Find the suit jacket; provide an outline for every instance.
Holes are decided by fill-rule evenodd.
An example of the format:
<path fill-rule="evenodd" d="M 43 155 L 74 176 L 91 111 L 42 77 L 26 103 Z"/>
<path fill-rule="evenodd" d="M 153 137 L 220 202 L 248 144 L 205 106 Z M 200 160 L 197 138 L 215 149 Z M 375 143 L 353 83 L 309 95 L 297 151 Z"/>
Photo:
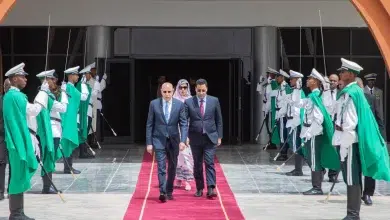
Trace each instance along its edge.
<path fill-rule="evenodd" d="M 199 145 L 200 137 L 203 133 L 204 129 L 205 133 L 214 144 L 218 144 L 218 138 L 222 139 L 223 135 L 223 126 L 221 110 L 220 104 L 218 98 L 208 95 L 207 94 L 206 101 L 206 105 L 204 115 L 204 117 L 201 116 L 200 109 L 197 96 L 194 96 L 186 100 L 185 101 L 186 112 L 189 119 L 189 130 L 188 136 L 193 146 L 194 145 Z"/>
<path fill-rule="evenodd" d="M 172 105 L 170 113 L 169 121 L 167 122 L 164 115 L 163 106 L 163 100 L 161 97 L 150 102 L 149 112 L 146 127 L 146 139 L 147 145 L 152 145 L 156 149 L 164 149 L 168 138 L 172 141 L 174 146 L 178 147 L 180 142 L 185 143 L 187 138 L 188 131 L 186 114 L 184 105 L 181 101 L 174 98 L 172 100 Z M 180 133 L 178 132 L 180 127 Z"/>
<path fill-rule="evenodd" d="M 379 118 L 384 122 L 384 115 L 383 110 L 384 112 L 383 99 L 383 91 L 380 89 L 376 87 L 374 87 L 373 95 L 375 99 L 375 105 L 377 109 L 377 113 Z M 367 85 L 366 87 L 365 85 L 364 89 L 364 93 L 370 94 L 371 96 L 371 93 Z"/>
<path fill-rule="evenodd" d="M 365 96 L 371 108 L 373 114 L 376 119 L 378 126 L 382 136 L 385 140 L 386 142 L 386 137 L 384 123 L 383 119 L 379 116 L 379 110 L 376 103 L 375 98 L 373 95 L 366 93 L 365 92 Z"/>

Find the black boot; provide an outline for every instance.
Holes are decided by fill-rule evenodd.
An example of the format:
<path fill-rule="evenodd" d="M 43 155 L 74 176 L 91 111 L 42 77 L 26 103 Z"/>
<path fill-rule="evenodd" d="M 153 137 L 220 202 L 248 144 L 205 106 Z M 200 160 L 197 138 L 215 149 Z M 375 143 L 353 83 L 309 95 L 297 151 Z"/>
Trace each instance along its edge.
<path fill-rule="evenodd" d="M 9 220 L 35 220 L 32 218 L 30 218 L 25 215 L 24 212 L 23 207 L 24 209 L 24 202 L 23 193 L 19 194 L 15 194 L 9 195 L 9 205 L 10 213 Z"/>
<path fill-rule="evenodd" d="M 5 174 L 6 164 L 4 164 L 0 163 L 0 201 L 5 199 L 4 195 L 5 191 Z"/>
<path fill-rule="evenodd" d="M 49 175 L 45 175 L 42 177 L 43 183 L 42 195 L 43 194 L 57 194 L 57 191 L 52 187 L 50 179 L 51 181 L 52 179 L 52 173 L 47 174 Z M 61 191 L 58 192 L 62 193 Z"/>
<path fill-rule="evenodd" d="M 323 176 L 322 171 L 312 171 L 312 184 L 313 188 L 305 192 L 303 192 L 303 195 L 323 195 L 322 186 L 322 182 Z"/>
<path fill-rule="evenodd" d="M 360 213 L 361 201 L 361 189 L 360 185 L 354 185 L 352 186 L 347 186 L 347 216 L 342 220 L 360 220 L 360 216 L 359 218 Z"/>
<path fill-rule="evenodd" d="M 302 172 L 303 162 L 304 160 L 302 156 L 298 154 L 295 154 L 295 159 L 294 157 L 295 163 L 295 169 L 285 174 L 288 176 L 303 176 L 303 170 Z"/>
<path fill-rule="evenodd" d="M 65 161 L 64 162 L 64 173 L 67 174 L 71 174 L 71 169 L 73 172 L 73 174 L 78 174 L 82 173 L 80 171 L 75 169 L 72 167 L 73 163 L 73 161 L 72 154 L 70 157 L 66 158 L 67 163 L 68 161 L 69 167 Z"/>

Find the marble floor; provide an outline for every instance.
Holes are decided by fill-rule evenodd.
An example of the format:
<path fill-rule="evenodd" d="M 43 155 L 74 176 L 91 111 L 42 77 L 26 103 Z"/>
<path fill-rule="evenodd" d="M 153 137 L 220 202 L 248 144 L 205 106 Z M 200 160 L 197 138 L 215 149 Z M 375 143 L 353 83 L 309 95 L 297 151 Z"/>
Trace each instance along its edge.
<path fill-rule="evenodd" d="M 75 179 L 70 175 L 61 174 L 63 167 L 62 163 L 57 163 L 57 171 L 53 176 L 54 183 L 62 191 L 66 203 L 62 202 L 58 195 L 41 195 L 42 183 L 38 172 L 32 179 L 32 189 L 25 196 L 25 214 L 40 220 L 58 220 L 67 219 L 78 220 L 87 219 L 118 220 L 122 219 L 135 188 L 145 146 L 131 145 L 103 145 L 101 150 L 96 150 L 97 155 L 96 159 L 76 159 L 73 166 L 83 172 Z M 246 219 L 262 219 L 266 220 L 273 219 L 319 220 L 342 219 L 346 212 L 346 185 L 342 182 L 336 184 L 334 191 L 328 203 L 324 203 L 326 196 L 304 196 L 300 193 L 311 188 L 310 171 L 308 167 L 304 167 L 304 177 L 288 177 L 283 173 L 293 169 L 292 164 L 288 163 L 280 172 L 275 168 L 282 163 L 273 161 L 276 151 L 264 152 L 261 145 L 244 145 L 242 146 L 222 146 L 216 152 L 230 186 Z M 388 207 L 390 207 L 390 183 L 377 182 L 376 194 L 373 198 L 374 205 L 370 207 L 362 205 L 361 219 L 374 220 L 385 220 L 389 219 Z M 0 201 L 0 220 L 8 218 L 8 201 Z M 329 191 L 331 184 L 327 182 L 327 174 L 322 186 L 325 194 Z M 192 196 L 193 191 L 188 194 Z"/>

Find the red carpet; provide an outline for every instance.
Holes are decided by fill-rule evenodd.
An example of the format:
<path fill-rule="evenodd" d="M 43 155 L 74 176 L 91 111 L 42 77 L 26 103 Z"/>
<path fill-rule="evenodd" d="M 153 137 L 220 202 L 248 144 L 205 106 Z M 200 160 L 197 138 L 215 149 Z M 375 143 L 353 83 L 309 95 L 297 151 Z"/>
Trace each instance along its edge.
<path fill-rule="evenodd" d="M 174 200 L 169 200 L 165 203 L 161 203 L 158 199 L 159 193 L 157 173 L 157 163 L 152 161 L 152 156 L 145 152 L 135 191 L 124 217 L 124 220 L 143 219 L 183 219 L 187 220 L 194 219 L 220 220 L 224 219 L 239 220 L 244 219 L 231 190 L 224 175 L 221 167 L 217 159 L 215 161 L 215 167 L 217 174 L 217 192 L 219 196 L 212 200 L 205 199 L 206 190 L 204 190 L 204 196 L 199 198 L 194 197 L 193 195 L 196 189 L 194 181 L 192 181 L 192 191 L 185 191 L 184 188 L 176 189 L 175 187 L 173 194 Z M 149 185 L 151 190 L 148 192 Z M 153 163 L 153 171 L 152 168 L 152 164 Z"/>

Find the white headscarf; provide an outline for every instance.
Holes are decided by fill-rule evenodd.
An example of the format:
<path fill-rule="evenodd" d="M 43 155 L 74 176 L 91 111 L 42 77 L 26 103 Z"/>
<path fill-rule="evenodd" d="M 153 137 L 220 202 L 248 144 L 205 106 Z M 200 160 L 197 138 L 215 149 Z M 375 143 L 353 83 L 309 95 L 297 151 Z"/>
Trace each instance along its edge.
<path fill-rule="evenodd" d="M 185 79 L 180 79 L 177 84 L 176 87 L 176 89 L 174 93 L 173 97 L 183 102 L 187 99 L 191 97 L 190 86 L 189 82 Z M 187 96 L 182 96 L 180 93 L 179 87 L 184 84 L 187 84 Z"/>

